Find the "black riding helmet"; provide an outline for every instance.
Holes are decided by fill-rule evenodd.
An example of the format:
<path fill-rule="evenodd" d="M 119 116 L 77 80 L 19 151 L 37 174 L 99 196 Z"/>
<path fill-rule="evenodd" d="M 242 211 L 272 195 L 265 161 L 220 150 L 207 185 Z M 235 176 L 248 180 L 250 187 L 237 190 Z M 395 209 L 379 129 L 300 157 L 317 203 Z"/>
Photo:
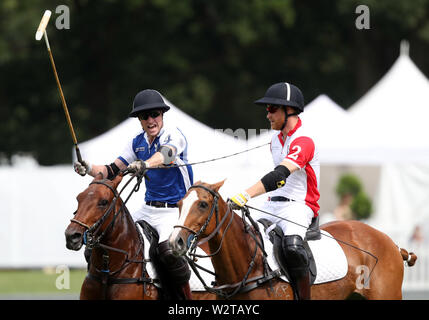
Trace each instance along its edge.
<path fill-rule="evenodd" d="M 303 112 L 304 110 L 304 98 L 302 93 L 300 89 L 292 84 L 285 82 L 281 82 L 273 85 L 268 88 L 263 98 L 255 101 L 254 103 L 260 105 L 268 105 L 287 106 L 294 107 L 298 113 Z"/>
<path fill-rule="evenodd" d="M 138 93 L 135 97 L 133 103 L 133 107 L 132 111 L 129 115 L 129 117 L 137 117 L 140 112 L 148 110 L 156 109 L 160 109 L 164 112 L 168 111 L 171 107 L 166 104 L 165 98 L 157 91 L 152 89 L 147 89 Z"/>

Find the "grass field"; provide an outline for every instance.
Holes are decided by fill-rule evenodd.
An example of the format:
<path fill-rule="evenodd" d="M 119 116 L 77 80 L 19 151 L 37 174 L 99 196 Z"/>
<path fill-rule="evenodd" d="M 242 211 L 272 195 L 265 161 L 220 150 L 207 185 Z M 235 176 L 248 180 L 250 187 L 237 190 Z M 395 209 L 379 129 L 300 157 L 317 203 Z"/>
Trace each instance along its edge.
<path fill-rule="evenodd" d="M 68 274 L 59 270 L 58 274 L 55 268 L 50 269 L 36 270 L 0 270 L 0 295 L 4 296 L 9 294 L 13 295 L 20 294 L 44 294 L 48 293 L 53 295 L 70 294 L 78 295 L 83 281 L 86 275 L 86 269 L 71 269 Z"/>

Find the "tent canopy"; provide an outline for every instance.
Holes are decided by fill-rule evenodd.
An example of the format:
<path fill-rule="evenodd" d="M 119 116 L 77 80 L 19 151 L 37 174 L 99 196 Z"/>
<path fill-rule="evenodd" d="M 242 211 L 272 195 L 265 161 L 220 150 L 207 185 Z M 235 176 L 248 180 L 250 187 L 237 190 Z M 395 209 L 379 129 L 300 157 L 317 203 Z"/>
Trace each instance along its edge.
<path fill-rule="evenodd" d="M 429 127 L 426 122 L 429 117 L 429 81 L 413 62 L 407 54 L 402 53 L 392 67 L 380 81 L 349 109 L 350 115 L 354 122 L 360 124 L 369 135 L 366 135 L 368 150 L 362 157 L 377 163 L 410 162 L 421 163 L 429 162 Z"/>

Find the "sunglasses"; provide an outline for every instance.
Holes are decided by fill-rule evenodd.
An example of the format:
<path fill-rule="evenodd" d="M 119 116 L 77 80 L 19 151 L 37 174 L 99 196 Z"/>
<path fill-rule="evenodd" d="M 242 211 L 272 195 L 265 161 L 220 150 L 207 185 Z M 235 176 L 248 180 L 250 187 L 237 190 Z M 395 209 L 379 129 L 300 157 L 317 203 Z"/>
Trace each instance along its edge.
<path fill-rule="evenodd" d="M 275 113 L 280 107 L 281 106 L 271 105 L 267 105 L 266 110 L 270 113 Z"/>
<path fill-rule="evenodd" d="M 149 116 L 150 117 L 154 119 L 161 115 L 161 111 L 157 110 L 152 110 L 154 111 L 149 111 L 140 113 L 138 116 L 139 119 L 142 120 L 148 120 Z"/>

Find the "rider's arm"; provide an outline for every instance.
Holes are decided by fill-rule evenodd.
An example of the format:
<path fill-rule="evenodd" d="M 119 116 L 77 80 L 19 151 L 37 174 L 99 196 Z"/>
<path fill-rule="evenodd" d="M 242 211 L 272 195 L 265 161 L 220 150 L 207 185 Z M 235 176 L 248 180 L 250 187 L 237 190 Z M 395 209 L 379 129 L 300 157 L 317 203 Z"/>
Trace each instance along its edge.
<path fill-rule="evenodd" d="M 288 177 L 280 171 L 286 171 L 279 166 L 283 166 L 289 171 L 288 175 L 299 169 L 297 166 L 290 162 L 283 160 L 278 167 L 273 171 L 269 173 L 265 176 L 259 181 L 249 188 L 246 191 L 251 198 L 261 195 L 267 192 L 275 190 L 268 186 L 273 184 L 278 185 Z"/>
<path fill-rule="evenodd" d="M 127 166 L 123 161 L 118 158 L 117 157 L 114 162 L 108 165 L 92 165 L 90 172 L 88 172 L 88 174 L 94 177 L 96 175 L 100 172 L 103 174 L 103 178 L 107 178 L 109 176 L 108 169 L 110 172 L 110 174 L 116 175 L 118 172 L 127 168 Z"/>
<path fill-rule="evenodd" d="M 165 165 L 169 164 L 175 160 L 176 154 L 176 149 L 172 146 L 168 145 L 165 145 L 161 146 L 160 151 L 156 152 L 152 157 L 145 161 L 147 166 L 147 168 L 152 167 L 156 167 L 161 165 Z"/>

